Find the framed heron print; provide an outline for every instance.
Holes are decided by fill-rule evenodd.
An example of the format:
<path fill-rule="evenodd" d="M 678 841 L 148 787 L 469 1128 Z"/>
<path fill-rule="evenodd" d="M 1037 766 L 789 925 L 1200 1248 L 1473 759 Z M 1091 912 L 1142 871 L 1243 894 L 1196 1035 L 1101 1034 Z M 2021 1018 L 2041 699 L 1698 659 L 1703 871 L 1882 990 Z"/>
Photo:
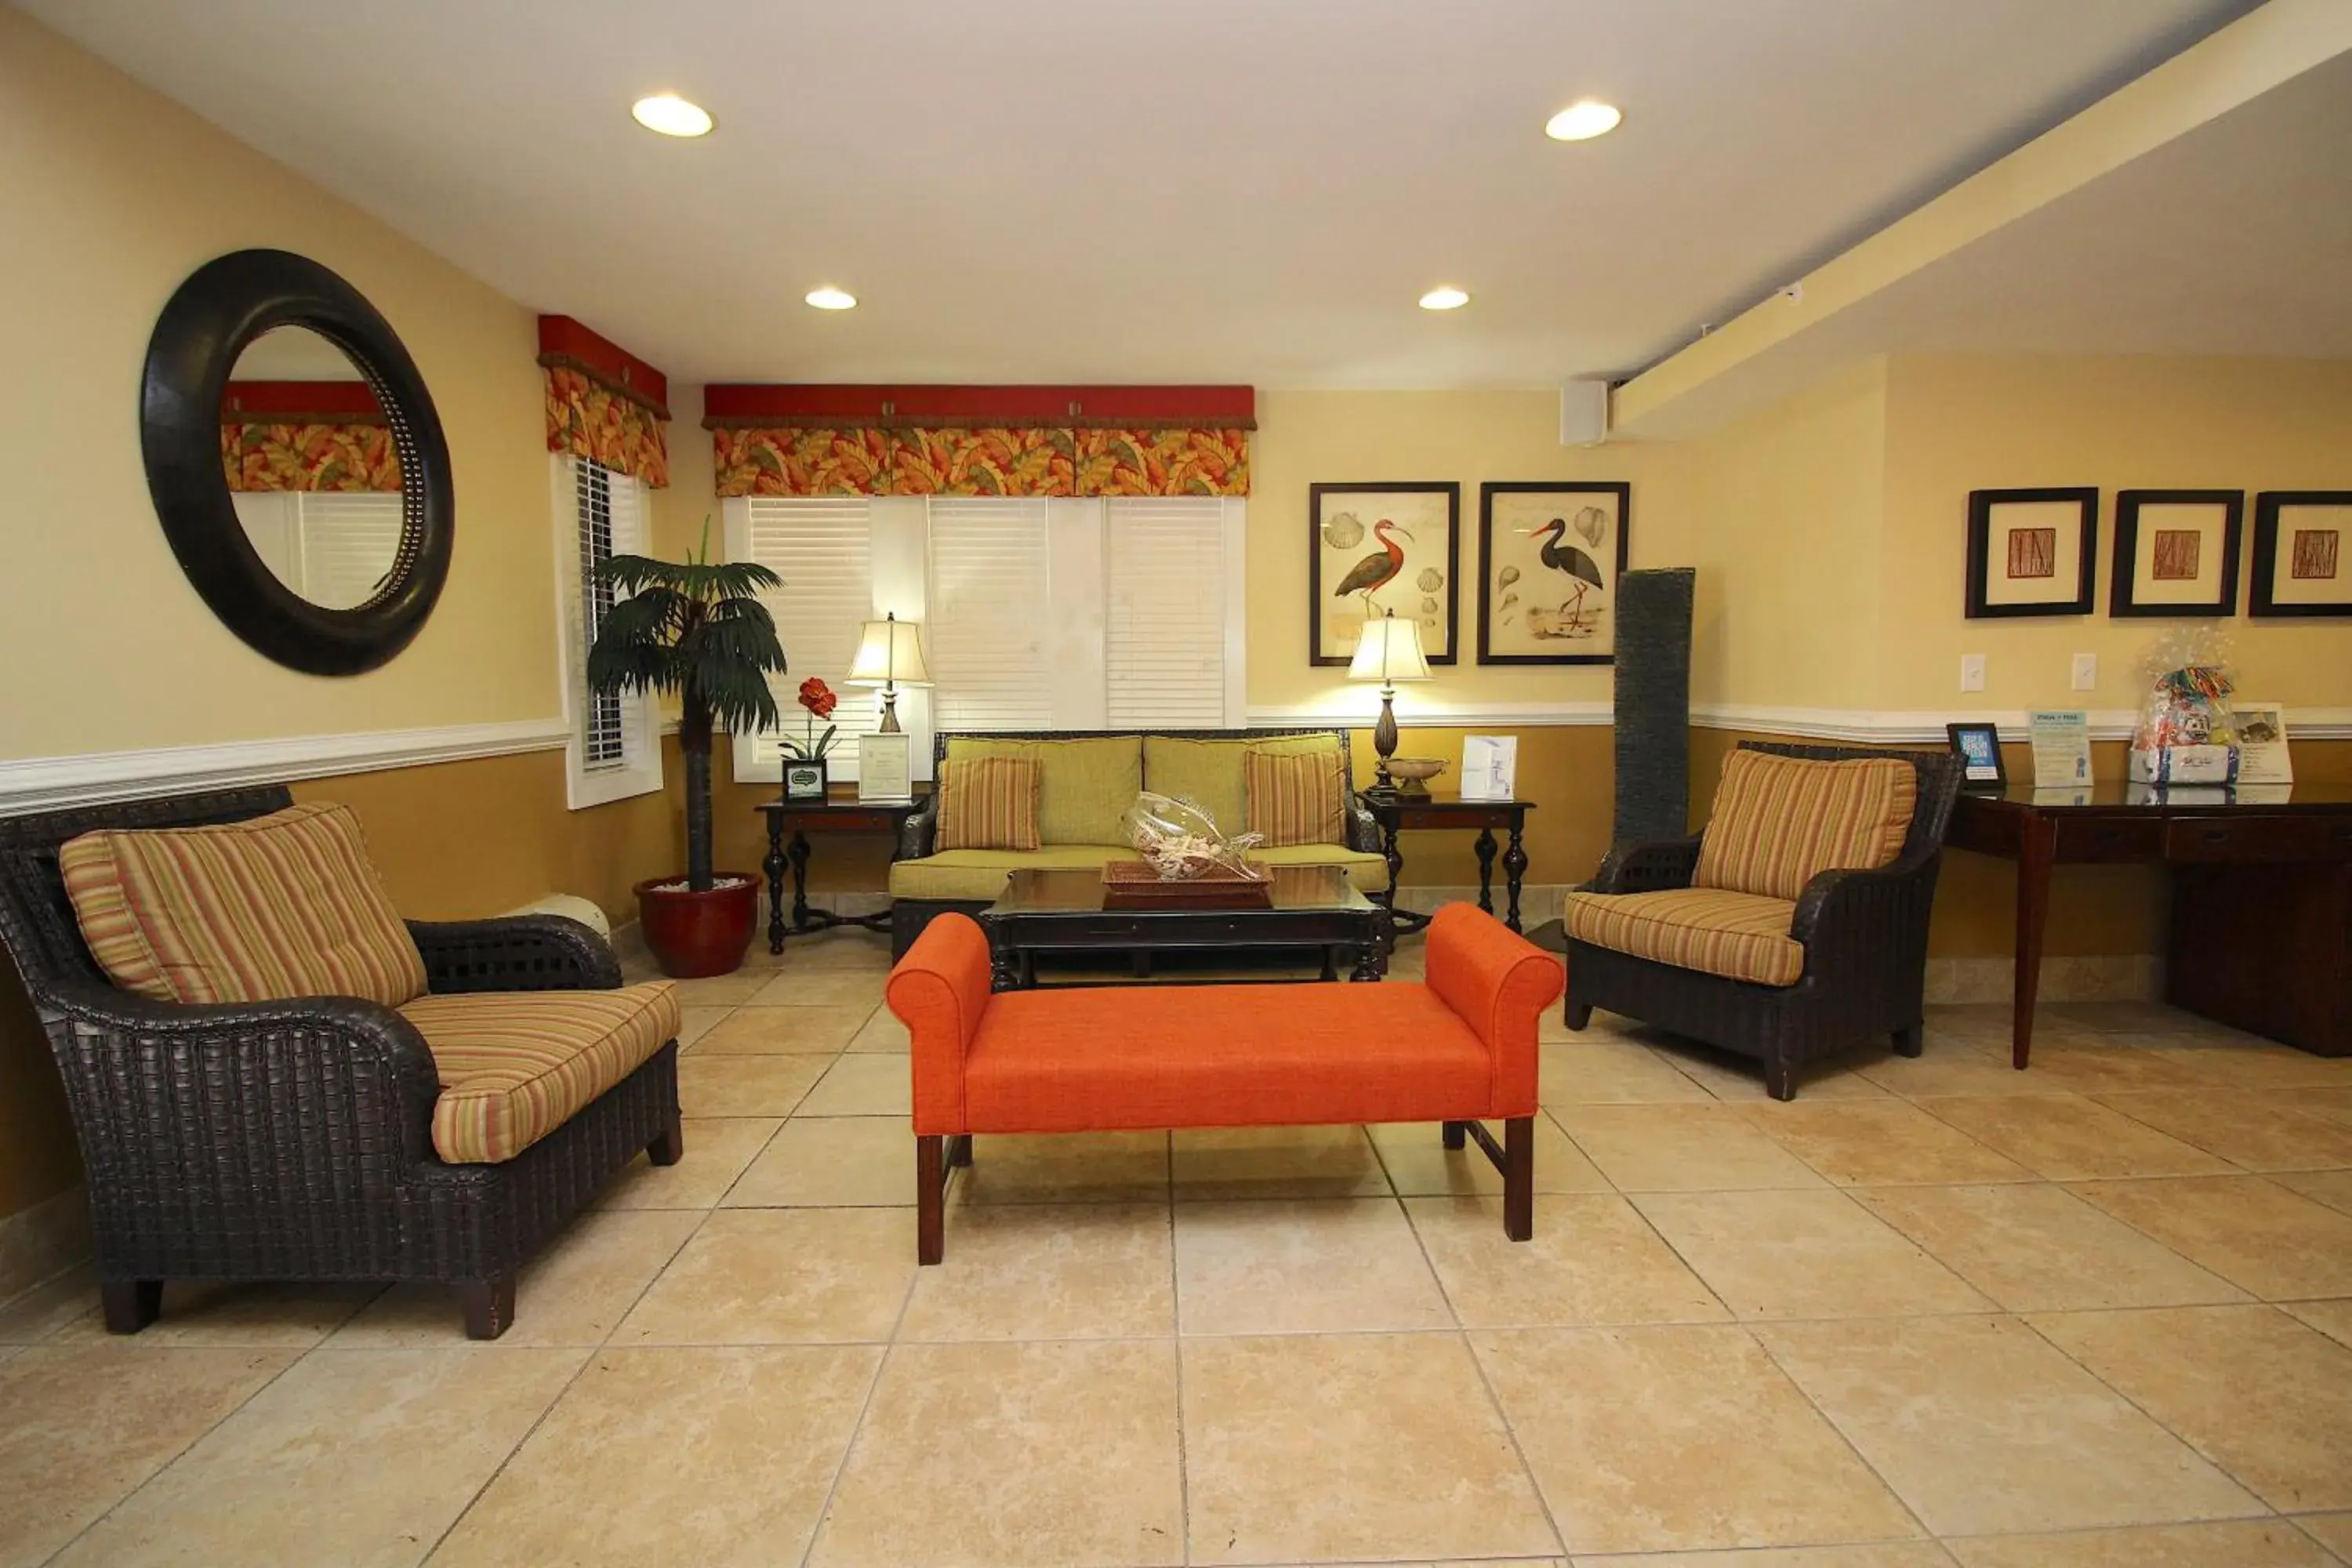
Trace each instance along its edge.
<path fill-rule="evenodd" d="M 1455 482 L 1317 483 L 1310 486 L 1310 664 L 1345 667 L 1353 656 L 1366 619 L 1391 613 L 1419 622 L 1424 657 L 1433 666 L 1456 663 L 1460 488 Z"/>
<path fill-rule="evenodd" d="M 1629 562 L 1630 485 L 1621 482 L 1486 482 L 1480 487 L 1480 577 L 1478 612 L 1478 663 L 1501 665 L 1580 665 L 1614 662 L 1616 584 Z"/>

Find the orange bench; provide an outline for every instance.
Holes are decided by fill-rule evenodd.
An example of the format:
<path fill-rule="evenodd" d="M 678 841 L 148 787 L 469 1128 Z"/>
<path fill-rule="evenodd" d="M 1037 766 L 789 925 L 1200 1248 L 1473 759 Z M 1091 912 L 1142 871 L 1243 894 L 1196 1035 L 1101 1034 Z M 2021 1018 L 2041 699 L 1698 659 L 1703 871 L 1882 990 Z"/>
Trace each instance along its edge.
<path fill-rule="evenodd" d="M 1446 905 L 1428 927 L 1425 984 L 1095 987 L 992 994 L 989 945 L 978 924 L 959 913 L 937 917 L 891 972 L 887 1003 L 909 1029 L 919 1179 L 919 1260 L 932 1265 L 943 1257 L 943 1186 L 950 1165 L 970 1163 L 971 1135 L 1435 1121 L 1451 1149 L 1474 1137 L 1504 1175 L 1506 1233 L 1515 1241 L 1531 1237 L 1538 1018 L 1564 986 L 1560 963 L 1473 906 Z M 1506 1123 L 1500 1147 L 1481 1123 L 1490 1118 Z"/>

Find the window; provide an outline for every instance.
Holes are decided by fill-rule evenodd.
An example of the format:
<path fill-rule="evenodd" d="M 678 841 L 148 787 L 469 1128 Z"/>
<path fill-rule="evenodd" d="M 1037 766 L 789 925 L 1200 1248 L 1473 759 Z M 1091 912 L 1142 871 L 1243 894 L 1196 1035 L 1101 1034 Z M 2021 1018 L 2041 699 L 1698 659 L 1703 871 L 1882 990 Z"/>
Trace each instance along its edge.
<path fill-rule="evenodd" d="M 272 573 L 304 599 L 330 609 L 352 609 L 375 596 L 396 558 L 405 526 L 401 492 L 238 491 L 232 494 L 233 504 L 248 538 Z"/>
<path fill-rule="evenodd" d="M 1217 728 L 1227 721 L 1226 644 L 1227 572 L 1240 570 L 1240 562 L 1227 560 L 1223 501 L 1212 498 L 1114 499 L 1106 503 L 1107 614 L 1105 620 L 1106 713 L 1109 728 Z"/>
<path fill-rule="evenodd" d="M 807 713 L 796 701 L 800 683 L 812 677 L 824 680 L 842 699 L 831 721 L 840 730 L 828 760 L 834 778 L 855 778 L 857 736 L 873 731 L 879 724 L 879 699 L 871 691 L 842 686 L 857 647 L 863 623 L 873 616 L 871 503 L 862 497 L 802 499 L 757 498 L 727 503 L 728 559 L 764 564 L 782 578 L 782 587 L 761 595 L 775 622 L 790 669 L 770 679 L 782 719 L 782 731 L 735 738 L 737 778 L 772 776 L 782 756 L 781 738 L 808 739 Z"/>
<path fill-rule="evenodd" d="M 654 700 L 648 694 L 592 695 L 586 686 L 586 658 L 614 602 L 612 590 L 597 574 L 616 554 L 643 553 L 646 546 L 646 491 L 640 482 L 584 458 L 561 457 L 554 459 L 567 721 L 572 731 L 567 745 L 568 803 L 575 809 L 655 791 L 662 786 Z"/>
<path fill-rule="evenodd" d="M 1050 728 L 1056 722 L 1046 644 L 1053 585 L 1048 546 L 1048 502 L 1043 500 L 935 498 L 929 502 L 929 574 L 927 654 L 934 679 L 933 702 L 937 726 L 951 731 Z"/>

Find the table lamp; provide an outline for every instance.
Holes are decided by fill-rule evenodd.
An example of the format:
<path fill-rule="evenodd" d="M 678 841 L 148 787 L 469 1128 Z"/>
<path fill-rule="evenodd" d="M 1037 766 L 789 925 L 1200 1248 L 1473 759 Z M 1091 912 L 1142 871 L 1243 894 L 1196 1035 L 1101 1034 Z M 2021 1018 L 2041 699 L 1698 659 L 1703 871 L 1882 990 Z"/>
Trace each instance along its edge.
<path fill-rule="evenodd" d="M 921 647 L 919 624 L 898 621 L 892 612 L 882 620 L 864 622 L 861 641 L 845 684 L 883 688 L 884 709 L 878 733 L 899 733 L 902 730 L 895 711 L 897 685 L 925 686 L 932 684 Z"/>
<path fill-rule="evenodd" d="M 1379 761 L 1373 788 L 1385 791 L 1395 789 L 1387 763 L 1398 748 L 1400 737 L 1392 709 L 1395 682 L 1426 680 L 1432 679 L 1421 645 L 1419 622 L 1412 620 L 1397 620 L 1391 610 L 1379 618 L 1368 618 L 1348 674 L 1350 680 L 1381 680 L 1382 710 L 1374 731 L 1374 743 Z"/>

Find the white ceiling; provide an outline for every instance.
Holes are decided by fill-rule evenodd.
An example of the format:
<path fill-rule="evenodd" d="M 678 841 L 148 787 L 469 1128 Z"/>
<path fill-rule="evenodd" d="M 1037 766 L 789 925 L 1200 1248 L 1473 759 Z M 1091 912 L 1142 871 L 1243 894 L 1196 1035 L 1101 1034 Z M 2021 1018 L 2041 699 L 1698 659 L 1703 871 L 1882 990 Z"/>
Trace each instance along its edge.
<path fill-rule="evenodd" d="M 1244 381 L 1265 386 L 1526 386 L 1638 368 L 2238 15 L 2253 0 L 868 0 L 820 6 L 799 0 L 408 0 L 354 8 L 293 0 L 19 0 L 25 9 L 534 308 L 576 315 L 683 380 Z M 709 107 L 719 130 L 699 143 L 656 139 L 627 118 L 633 98 L 667 88 Z M 1539 129 L 1553 110 L 1589 95 L 1623 106 L 1623 128 L 1590 144 L 1552 144 Z M 856 292 L 857 311 L 823 315 L 799 300 L 821 281 Z M 1470 307 L 1441 317 L 1413 304 L 1441 280 L 1470 289 Z"/>

